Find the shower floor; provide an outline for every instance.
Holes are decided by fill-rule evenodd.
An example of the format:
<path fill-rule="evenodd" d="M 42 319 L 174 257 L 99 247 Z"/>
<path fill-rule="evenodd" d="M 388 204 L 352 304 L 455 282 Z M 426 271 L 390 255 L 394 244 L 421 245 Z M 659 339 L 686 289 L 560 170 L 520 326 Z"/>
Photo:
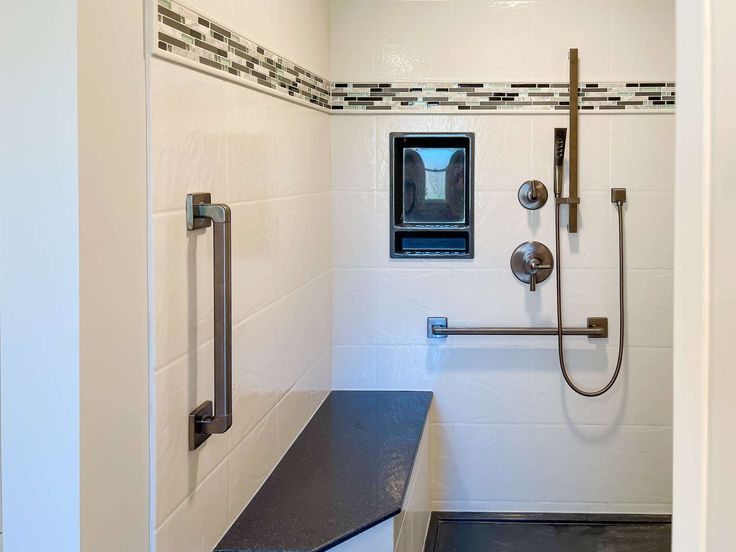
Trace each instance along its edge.
<path fill-rule="evenodd" d="M 479 513 L 433 512 L 431 518 L 424 552 L 635 552 L 669 552 L 671 548 L 671 517 L 655 515 L 544 514 L 501 514 Z"/>

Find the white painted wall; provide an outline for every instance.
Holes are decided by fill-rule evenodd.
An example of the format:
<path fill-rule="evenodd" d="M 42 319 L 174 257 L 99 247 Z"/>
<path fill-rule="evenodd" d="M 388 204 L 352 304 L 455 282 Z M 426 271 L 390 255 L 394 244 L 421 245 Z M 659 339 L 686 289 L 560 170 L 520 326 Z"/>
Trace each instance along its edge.
<path fill-rule="evenodd" d="M 3 122 L 0 138 L 0 182 L 3 197 L 20 208 L 6 210 L 0 222 L 1 277 L 0 340 L 3 484 L 2 489 L 4 549 L 8 552 L 27 550 L 30 538 L 35 548 L 73 552 L 80 549 L 79 397 L 79 230 L 77 142 L 77 2 L 43 1 L 36 3 L 6 1 L 1 6 L 3 20 L 12 22 L 0 39 L 4 51 L 17 51 L 19 44 L 25 44 L 24 56 L 13 56 L 4 63 L 0 100 L 0 118 Z M 27 39 L 27 28 L 36 28 L 37 40 Z"/>
<path fill-rule="evenodd" d="M 581 119 L 580 152 L 581 224 L 578 236 L 563 234 L 564 318 L 570 325 L 584 325 L 586 316 L 609 316 L 612 336 L 603 344 L 576 338 L 565 339 L 573 377 L 592 389 L 608 380 L 615 361 L 617 342 L 617 225 L 609 187 L 627 187 L 627 348 L 622 377 L 611 392 L 598 400 L 579 397 L 566 388 L 558 369 L 555 338 L 454 337 L 443 343 L 426 341 L 426 316 L 446 316 L 457 325 L 556 325 L 554 279 L 547 280 L 533 295 L 509 272 L 509 255 L 520 242 L 533 239 L 554 246 L 553 208 L 551 202 L 537 214 L 523 210 L 515 197 L 519 184 L 532 177 L 552 186 L 552 128 L 567 125 L 566 115 L 518 115 L 462 116 L 427 115 L 333 116 L 332 121 L 333 253 L 333 381 L 335 388 L 432 389 L 435 393 L 432 421 L 432 509 L 471 510 L 669 512 L 671 508 L 673 178 L 674 174 L 674 117 L 670 114 L 583 115 Z M 614 80 L 673 79 L 673 4 L 669 2 L 593 2 L 570 19 L 546 18 L 552 2 L 379 2 L 370 15 L 365 1 L 331 2 L 332 76 L 333 80 L 444 79 L 459 75 L 486 80 L 566 78 L 567 47 L 580 46 L 582 79 Z M 410 261 L 389 259 L 389 133 L 393 131 L 476 132 L 476 259 L 467 261 Z M 473 51 L 481 53 L 453 68 L 445 57 L 407 55 L 408 49 L 435 34 L 437 24 L 461 24 L 467 37 L 479 32 Z M 530 9 L 533 36 L 546 33 L 545 44 L 524 44 L 525 33 L 479 31 L 486 24 L 498 31 L 526 21 Z M 385 55 L 393 62 L 364 73 L 361 69 Z M 517 48 L 533 57 L 527 69 L 515 54 Z M 568 16 L 573 2 L 554 2 Z M 610 30 L 623 18 L 627 32 Z M 549 64 L 535 65 L 536 55 L 549 57 Z M 591 31 L 588 26 L 604 20 L 611 23 Z M 499 35 L 506 49 L 493 49 Z M 401 26 L 391 15 L 402 12 Z M 396 26 L 405 32 L 386 36 Z M 538 25 L 556 26 L 553 34 Z"/>
<path fill-rule="evenodd" d="M 2 379 L 3 549 L 8 552 L 42 549 L 74 552 L 92 550 L 146 550 L 148 546 L 148 391 L 146 287 L 146 196 L 145 101 L 142 3 L 121 3 L 113 8 L 84 0 L 77 2 L 2 2 L 2 15 L 9 28 L 0 41 L 8 52 L 25 43 L 23 58 L 15 57 L 5 65 L 0 93 L 1 132 L 0 183 L 7 203 L 0 230 L 2 257 L 0 335 Z M 29 27 L 39 34 L 28 41 Z"/>
<path fill-rule="evenodd" d="M 155 499 L 154 528 L 156 551 L 210 551 L 262 484 L 331 388 L 331 267 L 329 145 L 330 128 L 327 114 L 158 59 L 150 60 L 151 121 L 151 183 L 153 336 L 155 349 L 153 364 L 155 419 L 154 425 Z M 212 232 L 186 233 L 183 203 L 188 192 L 211 191 L 213 201 L 228 203 L 232 208 L 234 425 L 225 435 L 213 436 L 194 453 L 187 449 L 187 412 L 212 395 Z M 263 40 L 280 53 L 317 68 L 327 66 L 325 39 L 327 8 L 326 2 L 274 2 L 260 2 L 252 19 L 244 2 L 216 3 L 200 2 L 207 13 L 247 36 Z"/>
<path fill-rule="evenodd" d="M 727 0 L 677 2 L 677 50 L 682 106 L 677 113 L 676 243 L 674 396 L 675 400 L 673 550 L 677 552 L 725 551 L 734 547 L 729 533 L 736 510 L 732 499 L 736 484 L 733 471 L 736 449 L 730 436 L 736 414 L 734 395 L 736 388 L 732 359 L 734 292 L 724 275 L 732 272 L 734 262 L 731 256 L 722 254 L 731 247 L 734 233 L 733 199 L 726 180 L 736 167 L 733 154 L 736 149 L 735 117 L 730 91 L 734 85 L 735 40 L 730 28 L 736 15 L 736 6 Z"/>
<path fill-rule="evenodd" d="M 146 104 L 143 2 L 100 3 L 95 0 L 79 0 L 78 34 L 79 92 L 80 330 L 80 394 L 81 550 L 117 552 L 146 551 L 149 543 L 149 398 L 147 270 L 147 193 Z"/>

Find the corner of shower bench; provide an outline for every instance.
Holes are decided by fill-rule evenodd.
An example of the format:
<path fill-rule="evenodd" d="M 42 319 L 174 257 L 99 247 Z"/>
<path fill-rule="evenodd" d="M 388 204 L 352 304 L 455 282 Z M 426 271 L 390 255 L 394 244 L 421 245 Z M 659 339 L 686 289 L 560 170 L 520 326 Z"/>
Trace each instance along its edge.
<path fill-rule="evenodd" d="M 215 548 L 213 552 L 316 552 L 330 549 L 335 552 L 422 552 L 429 519 L 429 450 L 428 419 L 432 393 L 423 391 L 332 391 L 317 411 L 255 496 Z"/>

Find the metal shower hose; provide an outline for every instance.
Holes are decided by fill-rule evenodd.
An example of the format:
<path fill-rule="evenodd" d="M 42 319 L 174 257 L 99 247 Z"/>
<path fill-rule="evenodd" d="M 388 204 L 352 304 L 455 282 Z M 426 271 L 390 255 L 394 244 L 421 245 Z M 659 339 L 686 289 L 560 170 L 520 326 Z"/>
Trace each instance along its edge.
<path fill-rule="evenodd" d="M 608 383 L 603 387 L 594 391 L 587 391 L 580 388 L 575 384 L 569 375 L 565 360 L 565 355 L 563 346 L 561 284 L 560 225 L 560 203 L 556 202 L 555 211 L 555 242 L 557 264 L 556 271 L 557 327 L 558 350 L 560 367 L 564 378 L 568 386 L 577 393 L 586 397 L 596 397 L 604 394 L 615 384 L 620 372 L 623 358 L 624 344 L 625 315 L 624 296 L 624 242 L 623 205 L 620 201 L 616 203 L 618 215 L 619 239 L 619 341 L 618 356 L 614 372 Z"/>

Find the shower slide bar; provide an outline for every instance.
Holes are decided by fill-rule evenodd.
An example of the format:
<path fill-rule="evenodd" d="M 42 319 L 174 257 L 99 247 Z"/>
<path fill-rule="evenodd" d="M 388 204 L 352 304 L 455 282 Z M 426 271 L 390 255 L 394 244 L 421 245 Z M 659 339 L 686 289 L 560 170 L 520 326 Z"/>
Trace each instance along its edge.
<path fill-rule="evenodd" d="M 189 449 L 194 450 L 204 443 L 212 434 L 225 433 L 232 426 L 232 326 L 231 285 L 231 217 L 230 208 L 224 204 L 212 204 L 210 193 L 187 194 L 186 207 L 187 230 L 191 231 L 213 226 L 214 296 L 214 401 L 205 401 L 189 413 Z"/>
<path fill-rule="evenodd" d="M 447 317 L 428 317 L 427 322 L 427 338 L 446 338 L 451 335 L 463 335 L 467 336 L 490 335 L 523 336 L 533 336 L 558 335 L 558 327 L 449 327 Z M 608 317 L 589 317 L 585 328 L 579 327 L 571 327 L 563 328 L 563 335 L 576 336 L 582 336 L 599 339 L 604 339 L 608 337 Z"/>

